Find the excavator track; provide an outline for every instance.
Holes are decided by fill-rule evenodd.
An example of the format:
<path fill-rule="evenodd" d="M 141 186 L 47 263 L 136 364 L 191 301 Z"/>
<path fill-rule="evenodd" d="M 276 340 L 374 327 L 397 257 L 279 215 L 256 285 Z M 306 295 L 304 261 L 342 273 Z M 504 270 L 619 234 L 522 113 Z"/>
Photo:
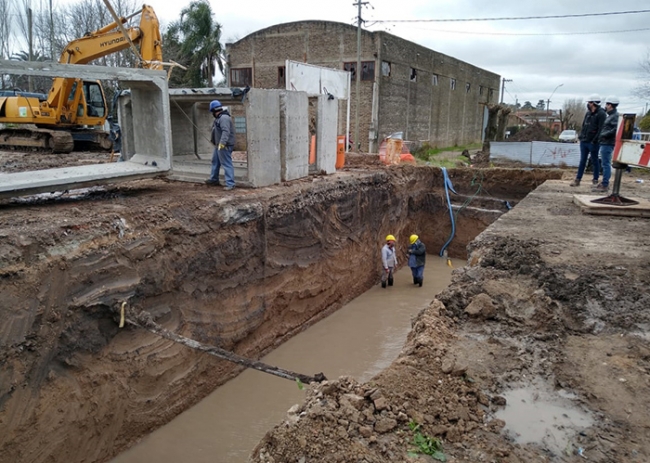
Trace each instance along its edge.
<path fill-rule="evenodd" d="M 5 149 L 31 150 L 38 151 L 56 153 L 70 153 L 74 147 L 74 141 L 72 136 L 69 132 L 43 129 L 37 128 L 8 128 L 0 129 L 0 148 Z"/>

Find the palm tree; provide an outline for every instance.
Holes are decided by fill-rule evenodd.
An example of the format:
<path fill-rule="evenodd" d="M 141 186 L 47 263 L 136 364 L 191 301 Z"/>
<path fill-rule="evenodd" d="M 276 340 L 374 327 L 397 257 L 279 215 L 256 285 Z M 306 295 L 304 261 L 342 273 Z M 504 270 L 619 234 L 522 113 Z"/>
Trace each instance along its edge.
<path fill-rule="evenodd" d="M 180 20 L 170 26 L 168 33 L 178 41 L 180 56 L 189 59 L 188 73 L 191 75 L 186 80 L 193 86 L 214 86 L 214 77 L 217 66 L 222 73 L 223 71 L 222 47 L 220 42 L 221 34 L 221 25 L 213 20 L 213 12 L 207 0 L 195 0 L 182 10 Z"/>

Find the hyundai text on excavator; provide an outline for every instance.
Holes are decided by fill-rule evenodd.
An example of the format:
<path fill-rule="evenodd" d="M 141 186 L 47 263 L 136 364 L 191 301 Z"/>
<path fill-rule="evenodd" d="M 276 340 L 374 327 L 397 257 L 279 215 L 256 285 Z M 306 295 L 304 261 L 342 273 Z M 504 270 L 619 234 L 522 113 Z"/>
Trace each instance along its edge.
<path fill-rule="evenodd" d="M 46 98 L 39 98 L 32 95 L 0 96 L 0 122 L 6 126 L 0 130 L 0 148 L 38 149 L 59 153 L 67 153 L 73 150 L 76 142 L 107 150 L 111 149 L 112 143 L 109 132 L 91 127 L 104 125 L 109 111 L 100 81 L 89 81 L 80 79 L 55 77 Z M 64 64 L 86 64 L 98 58 L 121 51 L 131 46 L 139 45 L 140 66 L 149 69 L 162 69 L 162 46 L 158 20 L 154 11 L 149 5 L 143 5 L 142 10 L 127 17 L 119 18 L 120 23 L 114 22 L 81 38 L 71 41 L 64 49 L 58 62 Z M 125 23 L 137 15 L 141 15 L 138 27 L 123 27 Z"/>

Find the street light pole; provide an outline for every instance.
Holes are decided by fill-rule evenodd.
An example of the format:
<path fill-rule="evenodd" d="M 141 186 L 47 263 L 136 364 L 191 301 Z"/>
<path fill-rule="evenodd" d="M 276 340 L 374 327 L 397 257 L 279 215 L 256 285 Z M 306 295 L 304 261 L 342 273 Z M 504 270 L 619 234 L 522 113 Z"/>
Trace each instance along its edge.
<path fill-rule="evenodd" d="M 550 101 L 557 89 L 564 85 L 563 84 L 563 83 L 557 86 L 553 91 L 547 100 L 547 122 L 549 133 L 550 136 L 551 134 L 550 113 Z"/>

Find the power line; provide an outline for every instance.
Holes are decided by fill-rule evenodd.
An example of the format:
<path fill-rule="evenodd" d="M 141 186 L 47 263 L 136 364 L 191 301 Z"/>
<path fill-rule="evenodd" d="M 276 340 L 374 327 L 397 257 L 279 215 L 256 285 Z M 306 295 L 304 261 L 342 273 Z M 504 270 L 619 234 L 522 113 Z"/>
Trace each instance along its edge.
<path fill-rule="evenodd" d="M 571 14 L 563 15 L 535 16 L 513 17 L 480 18 L 467 18 L 445 19 L 430 19 L 386 20 L 376 20 L 373 22 L 380 23 L 414 22 L 465 22 L 488 21 L 503 21 L 526 20 L 549 19 L 554 19 L 575 18 L 586 17 L 605 16 L 646 13 L 650 12 L 650 9 L 638 10 L 622 11 L 598 13 Z"/>
<path fill-rule="evenodd" d="M 485 32 L 467 31 L 451 30 L 429 29 L 417 29 L 420 30 L 425 30 L 429 32 L 451 33 L 456 34 L 475 35 L 498 36 L 554 36 L 577 35 L 586 35 L 607 34 L 624 33 L 646 31 L 650 30 L 650 28 L 640 28 L 638 29 L 619 30 L 601 31 L 568 32 L 550 33 L 518 33 L 496 32 Z"/>

